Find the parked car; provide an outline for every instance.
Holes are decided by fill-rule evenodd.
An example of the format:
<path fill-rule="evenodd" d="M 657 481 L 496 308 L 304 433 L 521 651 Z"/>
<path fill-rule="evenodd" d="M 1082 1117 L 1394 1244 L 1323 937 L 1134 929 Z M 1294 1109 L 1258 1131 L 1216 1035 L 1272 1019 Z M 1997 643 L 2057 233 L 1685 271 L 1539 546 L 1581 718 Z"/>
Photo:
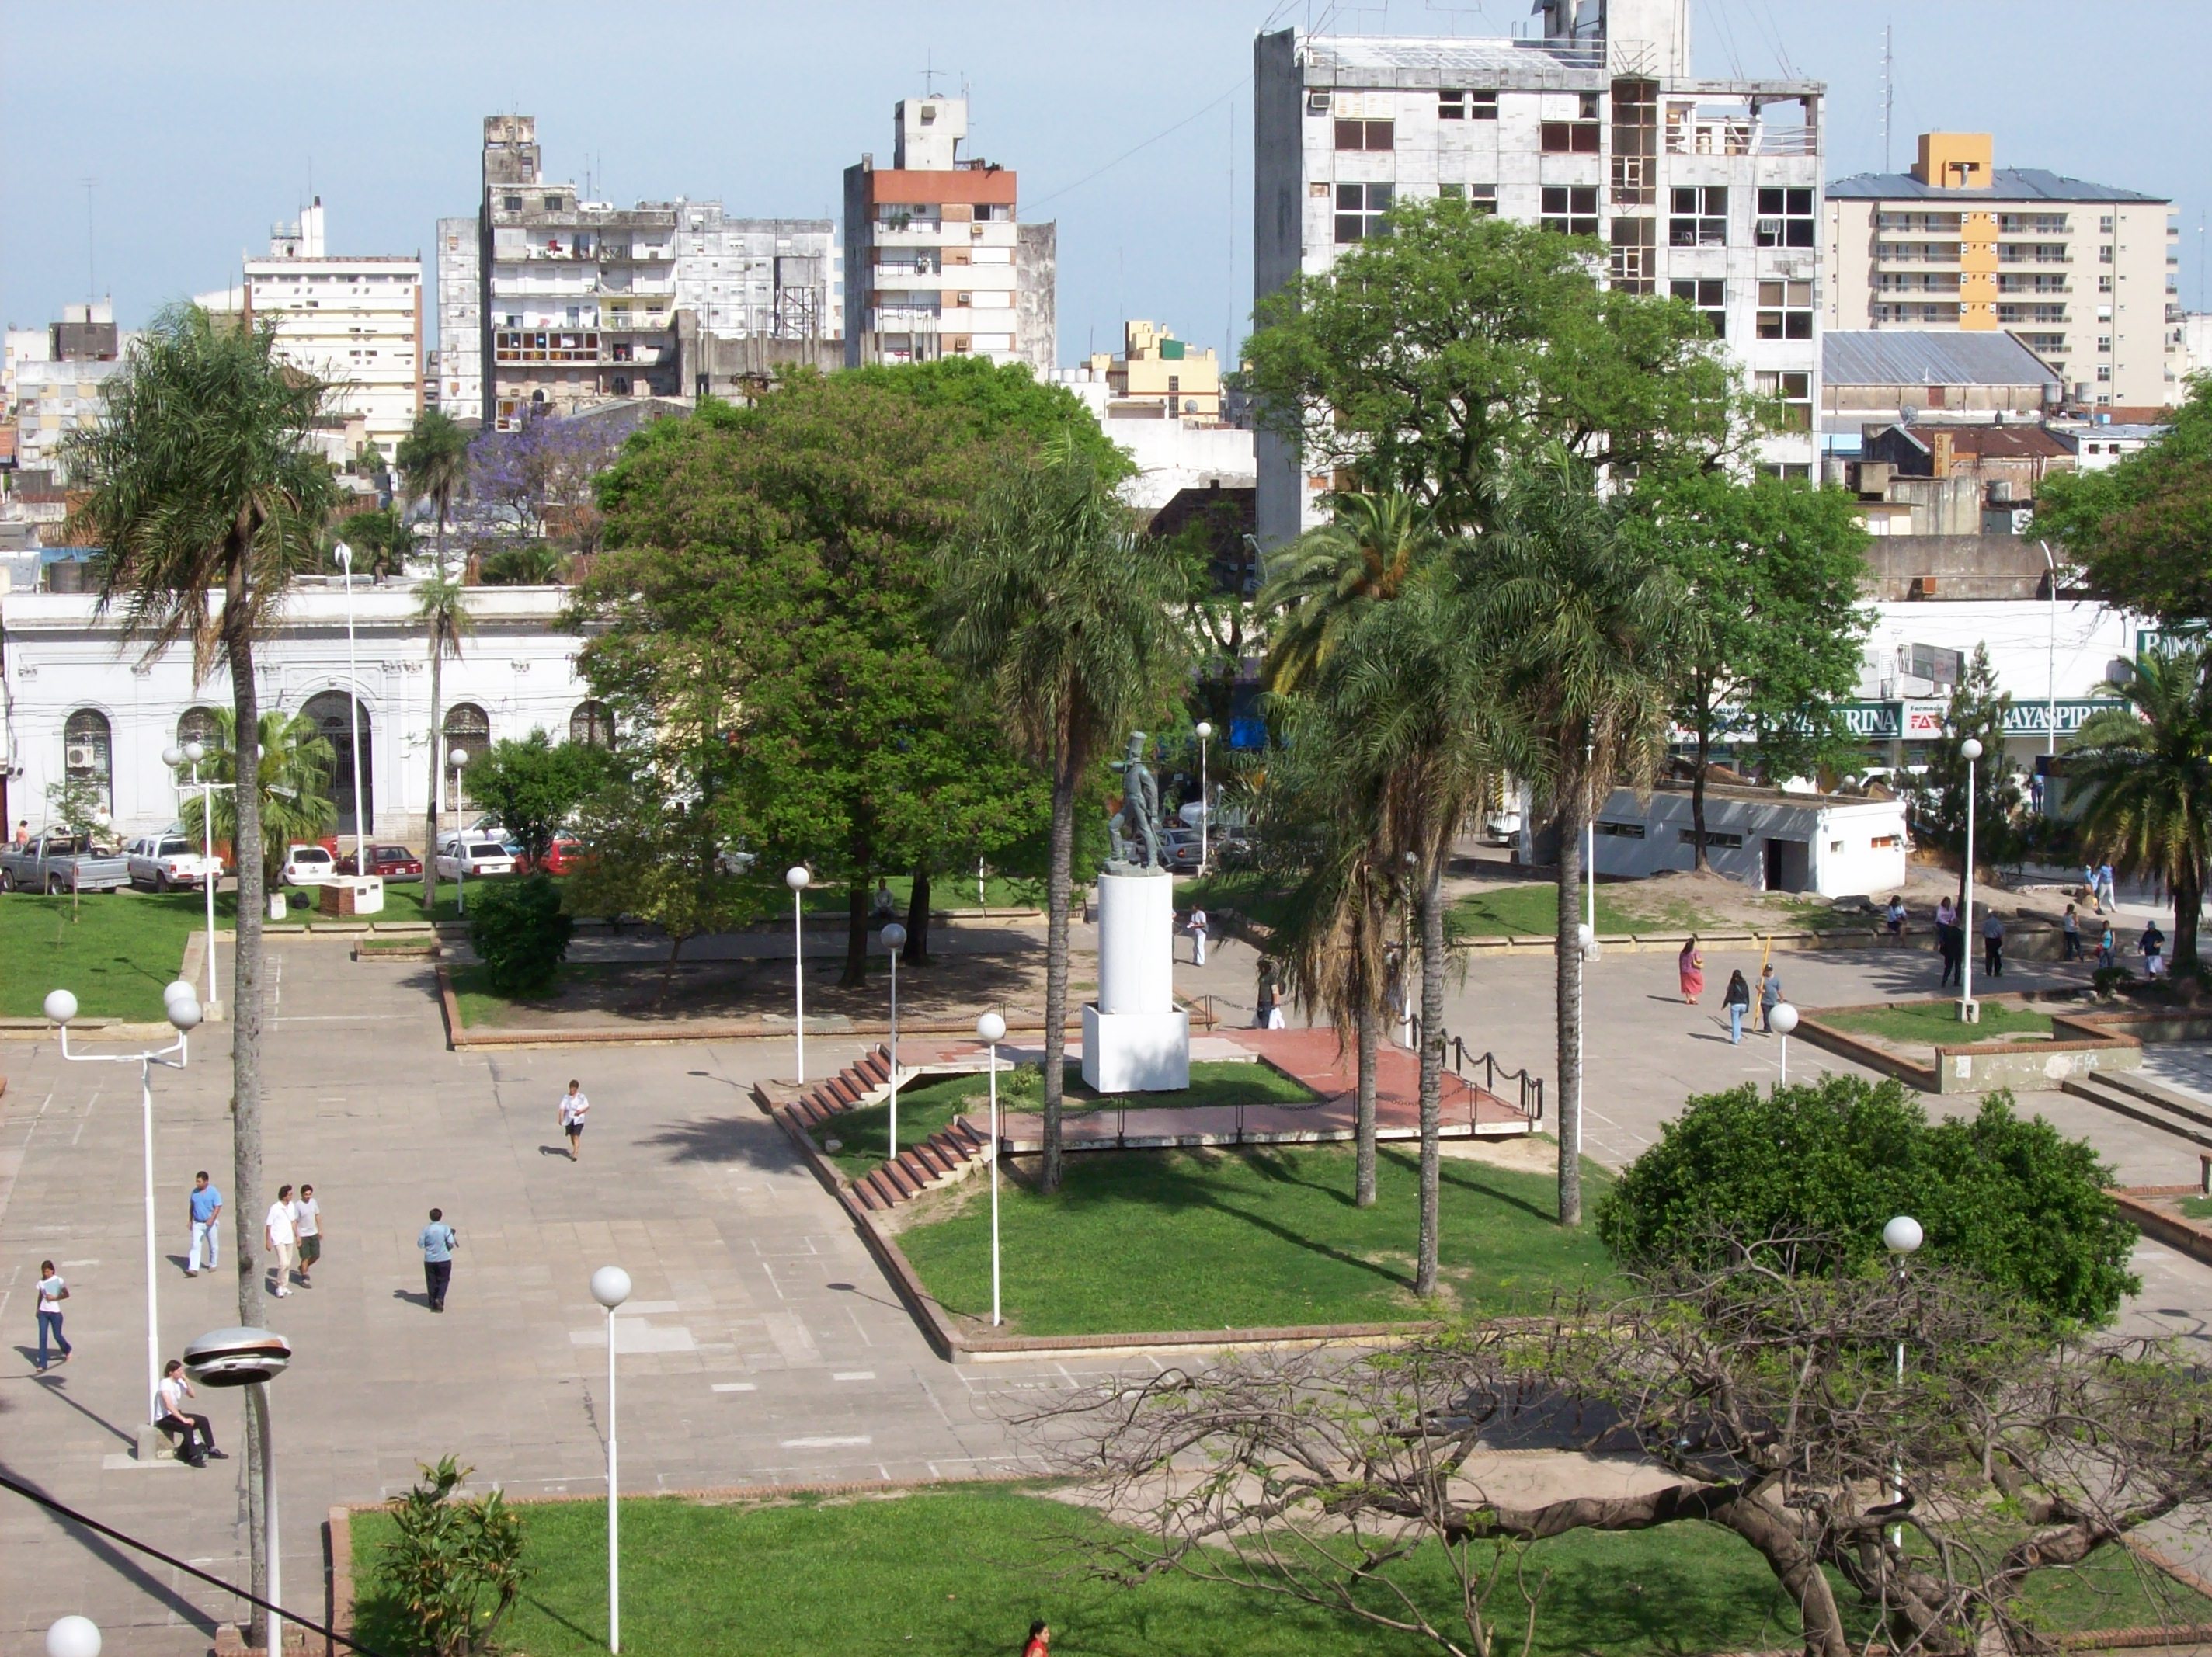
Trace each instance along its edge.
<path fill-rule="evenodd" d="M 350 852 L 337 860 L 336 873 L 346 876 L 365 873 L 388 880 L 422 877 L 424 865 L 405 846 L 370 844 L 362 859 L 366 870 L 357 867 L 356 856 Z"/>
<path fill-rule="evenodd" d="M 571 872 L 584 853 L 582 843 L 574 836 L 556 835 L 542 862 L 532 859 L 526 853 L 516 856 L 514 867 L 516 873 L 542 872 L 554 876 L 564 876 Z"/>
<path fill-rule="evenodd" d="M 336 858 L 329 849 L 318 845 L 294 844 L 289 847 L 282 874 L 282 883 L 288 885 L 317 885 L 328 883 L 336 872 Z"/>
<path fill-rule="evenodd" d="M 87 837 L 47 833 L 19 847 L 11 846 L 0 852 L 0 889 L 41 892 L 93 892 L 118 890 L 130 883 L 129 864 L 121 852 L 99 847 Z"/>
<path fill-rule="evenodd" d="M 221 859 L 207 857 L 191 839 L 181 835 L 165 834 L 133 840 L 124 848 L 130 884 L 162 892 L 177 887 L 193 888 L 202 886 L 211 875 L 219 881 L 223 871 Z"/>
<path fill-rule="evenodd" d="M 1200 832 L 1194 828 L 1169 828 L 1163 831 L 1163 853 L 1167 866 L 1171 871 L 1196 872 L 1200 869 L 1202 847 Z"/>
<path fill-rule="evenodd" d="M 458 878 L 465 872 L 470 877 L 512 875 L 516 867 L 514 855 L 499 841 L 479 835 L 464 836 L 457 834 L 442 837 L 435 854 L 435 868 L 440 878 Z"/>

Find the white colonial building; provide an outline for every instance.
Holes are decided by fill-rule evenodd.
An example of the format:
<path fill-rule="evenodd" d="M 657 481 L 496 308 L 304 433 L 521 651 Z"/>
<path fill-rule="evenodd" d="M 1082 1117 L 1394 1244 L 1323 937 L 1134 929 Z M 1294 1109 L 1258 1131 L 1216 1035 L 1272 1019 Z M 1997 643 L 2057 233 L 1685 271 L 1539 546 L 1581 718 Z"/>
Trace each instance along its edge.
<path fill-rule="evenodd" d="M 196 683 L 188 646 L 170 649 L 149 661 L 122 635 L 120 614 L 97 616 L 89 594 L 40 592 L 0 593 L 0 804 L 10 832 L 20 820 L 41 828 L 52 788 L 74 776 L 103 791 L 120 837 L 157 830 L 178 818 L 179 801 L 162 750 L 212 728 L 212 711 L 231 705 L 229 674 L 221 663 Z M 483 587 L 468 592 L 473 629 L 442 666 L 441 749 L 482 753 L 493 742 L 544 729 L 554 737 L 606 741 L 611 724 L 575 672 L 578 639 L 558 628 L 568 594 L 555 587 Z M 355 585 L 352 599 L 366 817 L 374 836 L 422 843 L 430 782 L 428 658 L 412 581 Z M 287 600 L 280 626 L 258 652 L 262 708 L 313 714 L 337 755 L 331 789 L 339 806 L 338 833 L 349 834 L 354 824 L 346 594 L 337 580 L 309 580 Z M 446 810 L 468 806 L 465 769 L 458 798 L 448 772 Z"/>

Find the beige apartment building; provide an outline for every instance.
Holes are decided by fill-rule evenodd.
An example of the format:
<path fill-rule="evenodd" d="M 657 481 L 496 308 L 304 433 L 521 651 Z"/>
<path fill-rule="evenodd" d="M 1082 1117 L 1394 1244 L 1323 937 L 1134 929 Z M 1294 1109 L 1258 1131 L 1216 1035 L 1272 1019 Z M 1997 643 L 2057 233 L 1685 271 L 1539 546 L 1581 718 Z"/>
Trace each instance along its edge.
<path fill-rule="evenodd" d="M 1219 417 L 1222 389 L 1218 359 L 1212 349 L 1196 349 L 1166 329 L 1146 319 L 1125 322 L 1125 351 L 1119 356 L 1097 352 L 1085 361 L 1089 378 L 1106 385 L 1106 409 L 1117 417 L 1183 416 L 1209 420 Z"/>
<path fill-rule="evenodd" d="M 2181 397 L 2184 356 L 2172 201 L 2032 168 L 1996 168 L 1989 133 L 1923 133 L 1909 173 L 1865 173 L 1829 182 L 1824 205 L 1828 273 L 1825 322 L 1827 329 L 2006 331 L 2039 356 L 2059 375 L 2069 402 L 2081 407 L 2148 407 L 2174 403 Z"/>

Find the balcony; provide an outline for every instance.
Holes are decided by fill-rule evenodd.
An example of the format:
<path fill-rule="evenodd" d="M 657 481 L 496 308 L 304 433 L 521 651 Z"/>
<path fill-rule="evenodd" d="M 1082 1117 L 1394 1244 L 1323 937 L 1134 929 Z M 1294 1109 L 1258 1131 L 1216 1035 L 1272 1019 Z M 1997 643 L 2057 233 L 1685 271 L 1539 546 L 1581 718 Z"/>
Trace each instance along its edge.
<path fill-rule="evenodd" d="M 1921 265 L 1956 266 L 1960 261 L 1961 244 L 1954 242 L 1878 243 L 1874 246 L 1873 253 L 1875 263 L 1887 265 Z"/>

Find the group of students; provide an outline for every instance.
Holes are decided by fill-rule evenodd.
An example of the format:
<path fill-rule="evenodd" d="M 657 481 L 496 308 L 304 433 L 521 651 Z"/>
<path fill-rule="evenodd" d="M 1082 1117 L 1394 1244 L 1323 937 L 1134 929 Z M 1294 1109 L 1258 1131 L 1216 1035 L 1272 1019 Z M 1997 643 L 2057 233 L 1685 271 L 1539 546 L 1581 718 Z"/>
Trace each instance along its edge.
<path fill-rule="evenodd" d="M 264 1220 L 264 1247 L 270 1253 L 276 1296 L 288 1296 L 295 1276 L 301 1286 L 312 1286 L 312 1269 L 320 1259 L 325 1234 L 320 1208 L 313 1184 L 290 1185 L 282 1185 Z M 219 1264 L 221 1218 L 226 1199 L 206 1170 L 198 1170 L 187 1199 L 190 1232 L 185 1275 L 193 1278 Z"/>
<path fill-rule="evenodd" d="M 1698 937 L 1692 933 L 1678 956 L 1678 979 L 1683 998 L 1690 1005 L 1696 1005 L 1704 990 L 1704 959 Z M 1753 1003 L 1753 992 L 1742 970 L 1734 970 L 1723 995 L 1723 1005 L 1729 1017 L 1731 1045 L 1741 1045 L 1744 1023 Z M 1784 998 L 1782 982 L 1771 962 L 1761 966 L 1757 995 L 1761 1033 L 1770 1033 L 1772 1013 Z"/>
<path fill-rule="evenodd" d="M 1968 942 L 1960 907 L 1948 894 L 1940 901 L 1936 913 L 1936 946 L 1942 967 L 1938 986 L 1960 982 Z M 1984 911 L 1981 926 L 1984 957 L 1983 969 L 1985 977 L 2003 976 L 2003 951 L 2006 932 L 2002 920 L 1993 908 Z M 1903 904 L 1900 897 L 1892 897 L 1890 907 L 1893 934 L 1902 935 Z"/>

